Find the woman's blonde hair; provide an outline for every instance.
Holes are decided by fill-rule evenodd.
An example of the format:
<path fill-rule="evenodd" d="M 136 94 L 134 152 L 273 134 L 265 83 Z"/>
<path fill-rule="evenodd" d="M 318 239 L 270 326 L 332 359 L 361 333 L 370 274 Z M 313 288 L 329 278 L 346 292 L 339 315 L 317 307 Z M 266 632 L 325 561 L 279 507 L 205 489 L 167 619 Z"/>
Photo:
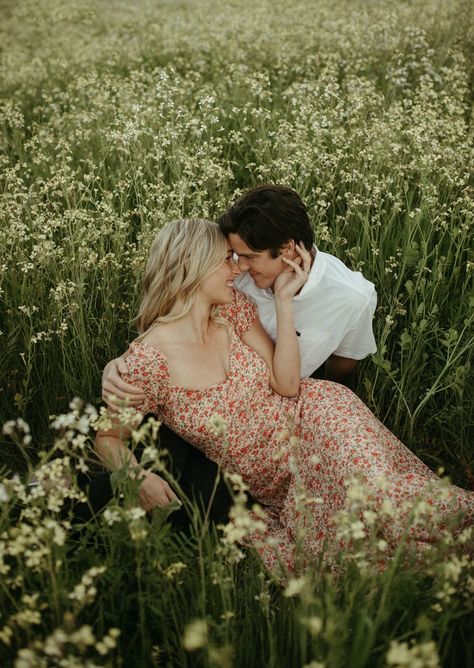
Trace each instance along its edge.
<path fill-rule="evenodd" d="M 136 321 L 141 336 L 154 324 L 160 322 L 171 322 L 187 314 L 195 303 L 197 291 L 207 277 L 225 260 L 227 253 L 226 239 L 216 223 L 202 219 L 181 219 L 171 221 L 160 230 L 152 244 L 148 261 L 142 281 L 143 295 Z"/>

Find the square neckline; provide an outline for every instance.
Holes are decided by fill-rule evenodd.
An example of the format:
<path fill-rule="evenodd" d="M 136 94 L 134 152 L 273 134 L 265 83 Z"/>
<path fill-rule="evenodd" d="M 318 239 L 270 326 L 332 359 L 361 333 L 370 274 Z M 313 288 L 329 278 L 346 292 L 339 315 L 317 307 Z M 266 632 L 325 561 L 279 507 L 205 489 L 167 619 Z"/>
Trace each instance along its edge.
<path fill-rule="evenodd" d="M 233 364 L 232 353 L 235 337 L 235 329 L 233 326 L 231 329 L 228 353 L 228 369 L 227 378 L 219 382 L 203 388 L 195 388 L 178 385 L 174 385 L 169 382 L 170 377 L 168 360 L 164 354 L 155 346 L 145 341 L 132 341 L 129 345 L 129 349 L 133 347 L 141 346 L 151 350 L 158 356 L 159 356 L 166 366 L 166 369 L 168 381 L 168 389 L 189 392 L 200 392 L 202 393 L 223 386 L 229 382 L 233 373 Z"/>

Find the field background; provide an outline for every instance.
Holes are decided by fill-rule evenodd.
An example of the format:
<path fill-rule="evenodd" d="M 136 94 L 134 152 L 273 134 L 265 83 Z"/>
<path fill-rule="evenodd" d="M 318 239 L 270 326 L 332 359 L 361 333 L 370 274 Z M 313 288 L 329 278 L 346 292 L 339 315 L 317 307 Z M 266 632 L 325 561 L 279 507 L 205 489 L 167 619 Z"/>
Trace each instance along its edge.
<path fill-rule="evenodd" d="M 152 238 L 163 222 L 181 216 L 215 217 L 243 190 L 257 183 L 274 182 L 294 187 L 306 202 L 320 249 L 334 254 L 375 283 L 379 300 L 375 318 L 378 353 L 360 365 L 356 391 L 388 426 L 432 468 L 443 467 L 457 485 L 474 485 L 473 373 L 474 315 L 472 236 L 474 212 L 473 173 L 474 17 L 470 0 L 371 0 L 212 2 L 206 0 L 110 2 L 0 0 L 0 184 L 0 423 L 21 417 L 31 425 L 30 457 L 51 446 L 50 416 L 64 412 L 75 395 L 97 405 L 103 364 L 123 351 L 135 334 L 131 321 L 136 312 L 140 277 Z M 409 638 L 421 626 L 415 608 L 401 631 L 379 626 L 365 654 L 351 643 L 329 658 L 328 638 L 314 655 L 304 650 L 293 607 L 281 599 L 279 613 L 269 612 L 259 627 L 259 651 L 234 650 L 235 665 L 265 665 L 264 655 L 270 665 L 299 665 L 319 655 L 330 666 L 382 665 L 390 637 Z M 453 637 L 466 653 L 466 643 L 434 622 L 424 633 L 437 639 L 444 662 L 455 664 Z M 4 434 L 0 459 L 6 471 L 25 471 L 25 458 Z M 241 630 L 254 631 L 243 611 L 246 605 L 237 579 L 233 584 Z M 277 631 L 290 625 L 291 651 L 285 654 Z M 227 653 L 215 659 L 209 652 L 195 661 L 232 663 Z M 179 666 L 186 660 L 177 640 L 170 655 Z M 193 616 L 190 610 L 174 620 L 177 631 Z M 262 582 L 256 565 L 250 582 Z M 141 633 L 145 654 L 152 641 Z M 338 599 L 339 610 L 355 610 Z M 170 538 L 169 553 L 180 551 Z M 277 630 L 272 637 L 270 615 Z"/>

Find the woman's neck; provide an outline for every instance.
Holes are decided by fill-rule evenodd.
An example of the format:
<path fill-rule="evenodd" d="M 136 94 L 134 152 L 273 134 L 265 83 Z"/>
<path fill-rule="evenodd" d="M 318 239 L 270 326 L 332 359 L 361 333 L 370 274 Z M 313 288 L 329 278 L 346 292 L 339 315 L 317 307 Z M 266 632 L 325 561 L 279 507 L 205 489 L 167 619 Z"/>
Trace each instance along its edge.
<path fill-rule="evenodd" d="M 169 323 L 161 324 L 168 329 L 179 332 L 179 340 L 191 343 L 198 343 L 203 344 L 207 339 L 211 317 L 212 305 L 201 301 L 197 301 L 190 311 L 179 319 Z"/>

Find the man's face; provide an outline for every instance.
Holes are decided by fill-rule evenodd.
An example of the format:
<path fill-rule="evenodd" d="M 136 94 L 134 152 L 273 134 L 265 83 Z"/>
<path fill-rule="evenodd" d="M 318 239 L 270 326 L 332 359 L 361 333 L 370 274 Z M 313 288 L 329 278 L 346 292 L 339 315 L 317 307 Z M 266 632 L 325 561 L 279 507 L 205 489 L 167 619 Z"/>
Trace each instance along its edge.
<path fill-rule="evenodd" d="M 233 251 L 237 254 L 239 267 L 243 271 L 248 271 L 258 288 L 271 288 L 279 274 L 289 266 L 284 263 L 280 256 L 276 258 L 271 257 L 269 250 L 259 251 L 252 250 L 242 239 L 238 234 L 231 233 L 228 238 Z"/>

